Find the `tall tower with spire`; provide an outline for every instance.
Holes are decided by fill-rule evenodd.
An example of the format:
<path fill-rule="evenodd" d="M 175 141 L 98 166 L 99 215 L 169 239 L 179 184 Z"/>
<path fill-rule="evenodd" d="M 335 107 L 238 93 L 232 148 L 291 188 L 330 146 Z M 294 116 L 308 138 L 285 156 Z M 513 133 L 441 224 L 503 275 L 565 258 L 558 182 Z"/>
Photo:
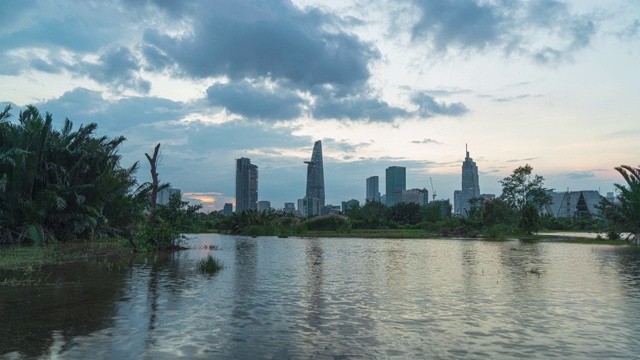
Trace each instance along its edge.
<path fill-rule="evenodd" d="M 320 208 L 325 205 L 325 196 L 324 177 L 323 168 L 322 145 L 320 140 L 317 140 L 314 145 L 311 160 L 305 162 L 307 165 L 307 173 L 306 196 L 308 198 L 317 199 Z"/>
<path fill-rule="evenodd" d="M 459 196 L 460 202 L 459 206 L 456 206 L 457 210 L 463 216 L 467 216 L 470 208 L 469 200 L 480 196 L 478 173 L 478 169 L 476 164 L 470 156 L 467 145 L 465 144 L 466 157 L 462 165 L 462 178 L 461 191 Z"/>

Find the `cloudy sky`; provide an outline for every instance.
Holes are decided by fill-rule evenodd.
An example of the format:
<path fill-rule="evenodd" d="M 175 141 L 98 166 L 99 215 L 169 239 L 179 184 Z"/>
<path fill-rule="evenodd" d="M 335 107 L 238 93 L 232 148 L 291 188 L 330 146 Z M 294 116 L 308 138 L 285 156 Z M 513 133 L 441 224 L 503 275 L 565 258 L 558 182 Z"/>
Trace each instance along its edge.
<path fill-rule="evenodd" d="M 640 2 L 636 0 L 603 1 L 417 0 L 376 1 L 254 0 L 177 1 L 167 0 L 75 1 L 4 1 L 0 14 L 0 103 L 12 104 L 14 116 L 28 103 L 53 114 L 57 127 L 68 117 L 77 125 L 97 122 L 100 135 L 127 137 L 121 151 L 125 166 L 140 160 L 139 181 L 150 179 L 144 154 L 161 142 L 160 179 L 182 190 L 187 198 L 212 210 L 234 201 L 235 158 L 248 157 L 259 167 L 259 200 L 270 200 L 276 209 L 305 195 L 306 167 L 315 139 L 323 142 L 327 204 L 355 198 L 364 201 L 366 177 L 379 175 L 384 189 L 384 169 L 391 165 L 406 166 L 408 188 L 431 188 L 430 177 L 439 199 L 451 198 L 458 187 L 466 143 L 480 170 L 480 192 L 500 194 L 500 181 L 518 166 L 529 164 L 546 179 L 545 186 L 558 189 L 613 191 L 613 183 L 622 181 L 613 168 L 621 164 L 640 165 Z"/>

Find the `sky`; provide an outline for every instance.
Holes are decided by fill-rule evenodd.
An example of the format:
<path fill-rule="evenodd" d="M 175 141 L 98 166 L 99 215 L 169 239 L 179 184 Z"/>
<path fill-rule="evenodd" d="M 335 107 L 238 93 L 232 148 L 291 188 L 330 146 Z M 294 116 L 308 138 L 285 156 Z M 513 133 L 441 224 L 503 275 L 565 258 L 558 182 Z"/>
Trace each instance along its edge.
<path fill-rule="evenodd" d="M 500 195 L 500 180 L 525 163 L 545 179 L 545 187 L 560 190 L 600 190 L 603 195 L 623 180 L 613 167 L 640 163 L 640 0 L 589 1 L 431 0 L 360 1 L 199 0 L 191 1 L 153 0 L 85 1 L 24 0 L 3 2 L 0 14 L 0 104 L 12 104 L 14 118 L 29 103 L 54 116 L 54 126 L 60 128 L 67 117 L 76 125 L 98 123 L 98 135 L 127 137 L 120 150 L 124 167 L 140 161 L 139 183 L 151 180 L 145 155 L 161 142 L 160 180 L 182 190 L 184 199 L 203 205 L 204 211 L 221 209 L 226 202 L 235 202 L 235 158 L 248 157 L 259 169 L 258 200 L 269 200 L 275 209 L 305 196 L 306 164 L 316 140 L 322 140 L 327 205 L 355 198 L 364 203 L 366 178 L 378 175 L 383 193 L 385 169 L 390 166 L 407 167 L 407 188 L 434 188 L 437 199 L 453 199 L 453 191 L 461 187 L 461 168 L 466 146 L 479 169 L 480 192 Z"/>

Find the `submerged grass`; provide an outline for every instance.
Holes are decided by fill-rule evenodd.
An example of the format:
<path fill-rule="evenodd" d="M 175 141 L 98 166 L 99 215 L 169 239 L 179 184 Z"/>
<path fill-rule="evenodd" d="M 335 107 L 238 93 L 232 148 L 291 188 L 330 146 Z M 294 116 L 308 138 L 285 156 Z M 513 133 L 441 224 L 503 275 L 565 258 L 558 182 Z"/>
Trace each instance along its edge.
<path fill-rule="evenodd" d="M 116 239 L 109 239 L 100 241 L 76 243 L 55 243 L 44 246 L 38 245 L 18 245 L 0 246 L 0 271 L 16 271 L 29 272 L 38 271 L 44 266 L 55 265 L 59 265 L 72 262 L 85 261 L 90 258 L 108 255 L 119 255 L 129 253 L 130 249 L 123 244 L 122 240 Z"/>
<path fill-rule="evenodd" d="M 202 272 L 212 274 L 217 272 L 223 268 L 222 264 L 216 259 L 212 256 L 208 254 L 206 258 L 200 260 L 198 264 L 198 269 Z"/>

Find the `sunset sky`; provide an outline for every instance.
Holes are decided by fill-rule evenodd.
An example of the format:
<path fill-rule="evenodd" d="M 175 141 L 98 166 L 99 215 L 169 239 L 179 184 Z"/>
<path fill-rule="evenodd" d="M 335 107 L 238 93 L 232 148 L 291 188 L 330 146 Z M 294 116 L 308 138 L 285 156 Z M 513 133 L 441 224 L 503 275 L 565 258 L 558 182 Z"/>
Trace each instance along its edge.
<path fill-rule="evenodd" d="M 57 129 L 67 116 L 76 125 L 97 122 L 99 135 L 127 137 L 121 151 L 124 166 L 140 160 L 139 182 L 151 179 L 144 154 L 161 142 L 160 179 L 182 190 L 185 198 L 209 210 L 221 209 L 225 202 L 235 202 L 235 158 L 247 157 L 259 167 L 259 200 L 270 200 L 275 209 L 305 196 L 306 166 L 315 140 L 323 140 L 326 203 L 337 205 L 352 198 L 365 201 L 365 178 L 378 174 L 383 193 L 385 167 L 407 166 L 407 188 L 429 188 L 431 177 L 438 199 L 453 199 L 453 191 L 459 188 L 466 143 L 480 171 L 480 192 L 500 194 L 499 180 L 526 163 L 546 179 L 544 186 L 557 189 L 613 191 L 613 182 L 623 182 L 613 168 L 622 164 L 640 166 L 640 1 L 616 1 L 473 1 L 455 0 L 339 1 L 211 0 L 193 1 L 4 1 L 0 13 L 0 103 L 13 105 L 14 120 L 24 105 L 32 104 L 53 114 Z"/>

